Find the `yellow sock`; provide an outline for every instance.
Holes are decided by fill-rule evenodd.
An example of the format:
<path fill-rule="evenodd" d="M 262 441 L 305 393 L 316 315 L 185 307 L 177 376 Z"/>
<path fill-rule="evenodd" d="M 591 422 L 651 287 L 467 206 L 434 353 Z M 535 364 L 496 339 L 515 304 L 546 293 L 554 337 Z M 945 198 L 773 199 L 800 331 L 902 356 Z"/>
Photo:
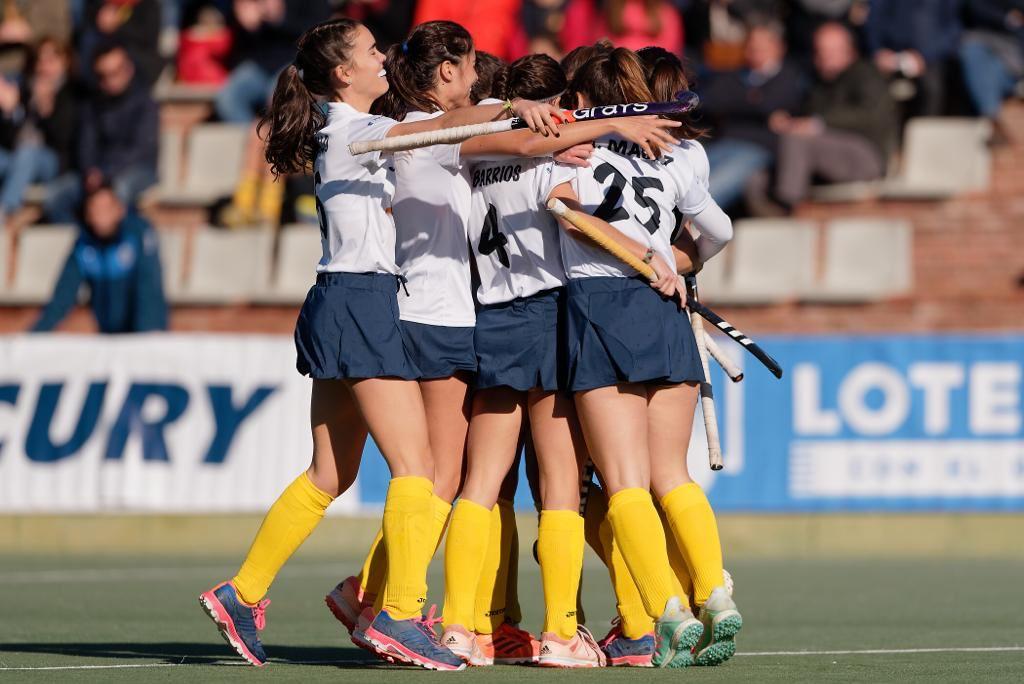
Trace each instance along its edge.
<path fill-rule="evenodd" d="M 667 556 L 664 532 L 649 491 L 641 488 L 630 488 L 619 491 L 610 497 L 608 517 L 611 524 L 615 541 L 636 584 L 648 615 L 656 620 L 663 613 L 667 602 L 673 594 L 672 575 Z"/>
<path fill-rule="evenodd" d="M 427 554 L 429 564 L 442 542 L 452 509 L 452 504 L 435 494 L 432 497 L 432 515 L 430 533 L 424 540 L 424 550 Z"/>
<path fill-rule="evenodd" d="M 279 225 L 282 211 L 285 189 L 285 183 L 283 179 L 264 179 L 261 185 L 257 207 L 260 218 L 272 225 Z"/>
<path fill-rule="evenodd" d="M 658 504 L 657 508 L 666 535 L 667 549 L 670 566 L 673 572 L 675 589 L 685 609 L 689 603 L 693 590 L 693 585 L 689 570 L 680 550 L 663 509 Z"/>
<path fill-rule="evenodd" d="M 600 527 L 600 535 L 602 546 L 606 550 L 607 559 L 606 563 L 616 598 L 618 611 L 624 636 L 631 639 L 636 639 L 654 631 L 654 619 L 648 615 L 639 592 L 621 554 L 621 550 L 615 542 L 611 524 L 606 518 Z"/>
<path fill-rule="evenodd" d="M 560 638 L 569 639 L 575 635 L 577 628 L 577 596 L 582 569 L 584 545 L 584 521 L 576 510 L 541 510 L 538 534 L 538 555 L 540 563 L 545 605 L 544 631 L 556 633 Z"/>
<path fill-rule="evenodd" d="M 503 535 L 507 531 L 508 540 L 502 551 L 507 569 L 507 576 L 505 606 L 505 618 L 516 625 L 522 622 L 523 617 L 518 595 L 519 543 L 518 531 L 513 502 L 509 500 L 499 499 L 498 506 L 502 516 L 502 525 Z"/>
<path fill-rule="evenodd" d="M 584 512 L 584 530 L 587 543 L 607 567 L 609 563 L 607 551 L 602 540 L 601 532 L 602 526 L 605 522 L 608 508 L 607 498 L 603 491 L 592 484 Z"/>
<path fill-rule="evenodd" d="M 250 171 L 244 172 L 238 183 L 233 194 L 232 203 L 236 210 L 247 217 L 255 213 L 257 201 L 259 197 L 260 191 L 261 177 L 257 174 Z"/>
<path fill-rule="evenodd" d="M 387 561 L 386 548 L 383 543 L 383 527 L 382 525 L 371 545 L 361 570 L 357 577 L 361 590 L 368 601 L 373 601 L 381 592 L 387 572 Z"/>
<path fill-rule="evenodd" d="M 304 472 L 286 488 L 268 511 L 241 567 L 233 582 L 241 599 L 246 603 L 255 604 L 265 596 L 272 582 L 283 565 L 319 523 L 333 498 L 316 487 Z"/>
<path fill-rule="evenodd" d="M 407 476 L 391 479 L 386 497 L 383 519 L 383 538 L 387 553 L 387 573 L 381 605 L 396 620 L 408 619 L 420 615 L 425 599 L 427 588 L 426 580 L 427 564 L 422 552 L 423 544 L 422 539 L 431 532 L 433 484 L 428 478 Z"/>
<path fill-rule="evenodd" d="M 473 632 L 477 586 L 485 559 L 490 536 L 491 510 L 466 499 L 461 499 L 454 505 L 445 551 L 445 595 L 442 615 L 444 626 L 458 625 Z"/>
<path fill-rule="evenodd" d="M 474 617 L 474 632 L 491 635 L 504 620 L 508 578 L 507 553 L 508 541 L 511 531 L 503 529 L 501 509 L 496 504 L 490 511 L 490 531 L 486 553 L 476 590 Z"/>
<path fill-rule="evenodd" d="M 678 486 L 663 497 L 661 503 L 680 551 L 692 578 L 694 603 L 699 606 L 705 602 L 714 588 L 724 584 L 723 564 L 720 540 L 714 513 L 703 491 L 698 484 L 692 482 Z"/>

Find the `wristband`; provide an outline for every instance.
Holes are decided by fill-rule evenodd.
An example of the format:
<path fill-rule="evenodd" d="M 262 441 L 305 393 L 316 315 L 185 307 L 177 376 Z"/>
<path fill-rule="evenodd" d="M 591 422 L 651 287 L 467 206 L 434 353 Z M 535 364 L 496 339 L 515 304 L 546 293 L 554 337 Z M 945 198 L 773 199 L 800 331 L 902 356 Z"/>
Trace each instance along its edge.
<path fill-rule="evenodd" d="M 646 264 L 650 264 L 656 254 L 653 248 L 649 247 L 643 256 L 642 261 Z"/>
<path fill-rule="evenodd" d="M 514 113 L 514 106 L 511 99 L 506 99 L 502 106 L 504 110 L 510 113 Z"/>

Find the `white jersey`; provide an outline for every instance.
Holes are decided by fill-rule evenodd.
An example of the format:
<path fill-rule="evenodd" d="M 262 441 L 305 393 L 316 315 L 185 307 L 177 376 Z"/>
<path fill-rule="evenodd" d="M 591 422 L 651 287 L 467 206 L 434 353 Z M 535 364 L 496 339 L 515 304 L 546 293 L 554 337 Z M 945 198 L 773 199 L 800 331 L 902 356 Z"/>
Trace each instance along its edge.
<path fill-rule="evenodd" d="M 352 156 L 347 148 L 351 142 L 383 139 L 397 122 L 392 119 L 360 112 L 343 102 L 332 102 L 328 104 L 327 122 L 316 137 L 321 148 L 314 161 L 315 195 L 320 226 L 323 255 L 317 268 L 317 272 L 382 273 L 398 273 L 395 256 L 395 224 L 389 212 L 395 191 L 394 173 L 388 167 L 388 161 L 377 152 Z"/>
<path fill-rule="evenodd" d="M 677 223 L 676 211 L 689 216 L 704 209 L 711 200 L 705 187 L 694 181 L 693 169 L 682 156 L 666 156 L 659 160 L 646 159 L 638 145 L 621 139 L 606 137 L 598 140 L 589 167 L 576 168 L 575 189 L 584 211 L 607 221 L 625 235 L 650 248 L 668 264 L 673 264 L 672 239 Z M 584 238 L 577 238 L 563 232 L 561 242 L 563 264 L 569 278 L 604 277 L 633 277 L 637 272 Z"/>
<path fill-rule="evenodd" d="M 399 296 L 400 318 L 405 321 L 451 327 L 471 327 L 476 325 L 467 240 L 467 220 L 470 212 L 471 196 L 468 168 L 461 162 L 459 145 L 436 145 L 397 153 L 392 158 L 397 180 L 393 211 L 398 235 L 397 259 L 401 272 L 408 280 L 408 296 Z M 432 118 L 443 113 L 409 112 L 404 121 L 414 121 Z"/>
<path fill-rule="evenodd" d="M 557 163 L 549 158 L 515 158 L 475 163 L 472 172 L 472 209 L 469 227 L 470 248 L 473 252 L 480 281 L 477 296 L 478 303 L 484 305 L 506 302 L 565 285 L 566 278 L 561 259 L 558 224 L 546 208 L 547 197 L 556 186 L 575 178 L 575 169 Z"/>
<path fill-rule="evenodd" d="M 674 179 L 678 187 L 688 189 L 691 185 L 696 184 L 703 188 L 703 193 L 698 189 L 694 190 L 697 195 L 689 202 L 688 211 L 676 210 L 676 227 L 671 237 L 673 243 L 678 238 L 684 222 L 684 217 L 691 217 L 703 210 L 711 203 L 709 176 L 710 172 L 709 161 L 703 147 L 699 142 L 691 140 L 680 140 L 662 160 L 666 169 Z"/>
<path fill-rule="evenodd" d="M 680 140 L 669 155 L 674 158 L 680 156 L 687 162 L 693 171 L 693 180 L 709 190 L 710 186 L 709 178 L 710 168 L 707 154 L 701 143 L 695 140 Z"/>

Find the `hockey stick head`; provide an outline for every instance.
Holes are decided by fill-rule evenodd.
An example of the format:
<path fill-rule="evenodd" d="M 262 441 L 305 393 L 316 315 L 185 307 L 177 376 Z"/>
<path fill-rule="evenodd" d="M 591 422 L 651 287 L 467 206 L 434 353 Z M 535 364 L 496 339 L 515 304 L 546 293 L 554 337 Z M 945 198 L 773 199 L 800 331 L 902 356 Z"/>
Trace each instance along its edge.
<path fill-rule="evenodd" d="M 700 99 L 698 95 L 692 91 L 688 90 L 680 91 L 674 96 L 674 100 L 683 108 L 679 113 L 683 113 L 691 111 L 697 108 L 700 103 Z"/>

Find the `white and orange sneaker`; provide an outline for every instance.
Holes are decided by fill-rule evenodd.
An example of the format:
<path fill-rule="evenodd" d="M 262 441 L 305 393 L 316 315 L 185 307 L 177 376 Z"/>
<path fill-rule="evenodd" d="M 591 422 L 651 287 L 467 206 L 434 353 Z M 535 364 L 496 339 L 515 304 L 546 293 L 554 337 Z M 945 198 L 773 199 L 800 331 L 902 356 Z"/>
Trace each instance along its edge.
<path fill-rule="evenodd" d="M 477 667 L 492 666 L 495 664 L 493 634 L 474 633 L 474 642 L 475 646 L 472 654 L 468 662 L 472 666 Z"/>
<path fill-rule="evenodd" d="M 351 635 L 355 630 L 361 613 L 367 606 L 372 606 L 374 597 L 367 595 L 362 589 L 358 580 L 355 576 L 350 576 L 337 585 L 334 589 L 325 596 L 325 603 L 336 619 L 343 623 Z"/>
<path fill-rule="evenodd" d="M 440 644 L 449 650 L 465 662 L 471 664 L 474 658 L 482 662 L 484 658 L 477 645 L 476 635 L 459 625 L 452 625 L 445 628 L 440 639 Z"/>
<path fill-rule="evenodd" d="M 522 664 L 539 662 L 540 642 L 528 631 L 522 629 L 512 622 L 504 621 L 491 636 L 493 648 L 492 656 L 495 663 L 502 664 Z"/>
<path fill-rule="evenodd" d="M 542 634 L 538 663 L 542 667 L 577 668 L 587 668 L 604 667 L 607 660 L 590 631 L 584 625 L 579 625 L 576 634 L 569 640 L 562 639 L 554 633 L 546 632 Z"/>

